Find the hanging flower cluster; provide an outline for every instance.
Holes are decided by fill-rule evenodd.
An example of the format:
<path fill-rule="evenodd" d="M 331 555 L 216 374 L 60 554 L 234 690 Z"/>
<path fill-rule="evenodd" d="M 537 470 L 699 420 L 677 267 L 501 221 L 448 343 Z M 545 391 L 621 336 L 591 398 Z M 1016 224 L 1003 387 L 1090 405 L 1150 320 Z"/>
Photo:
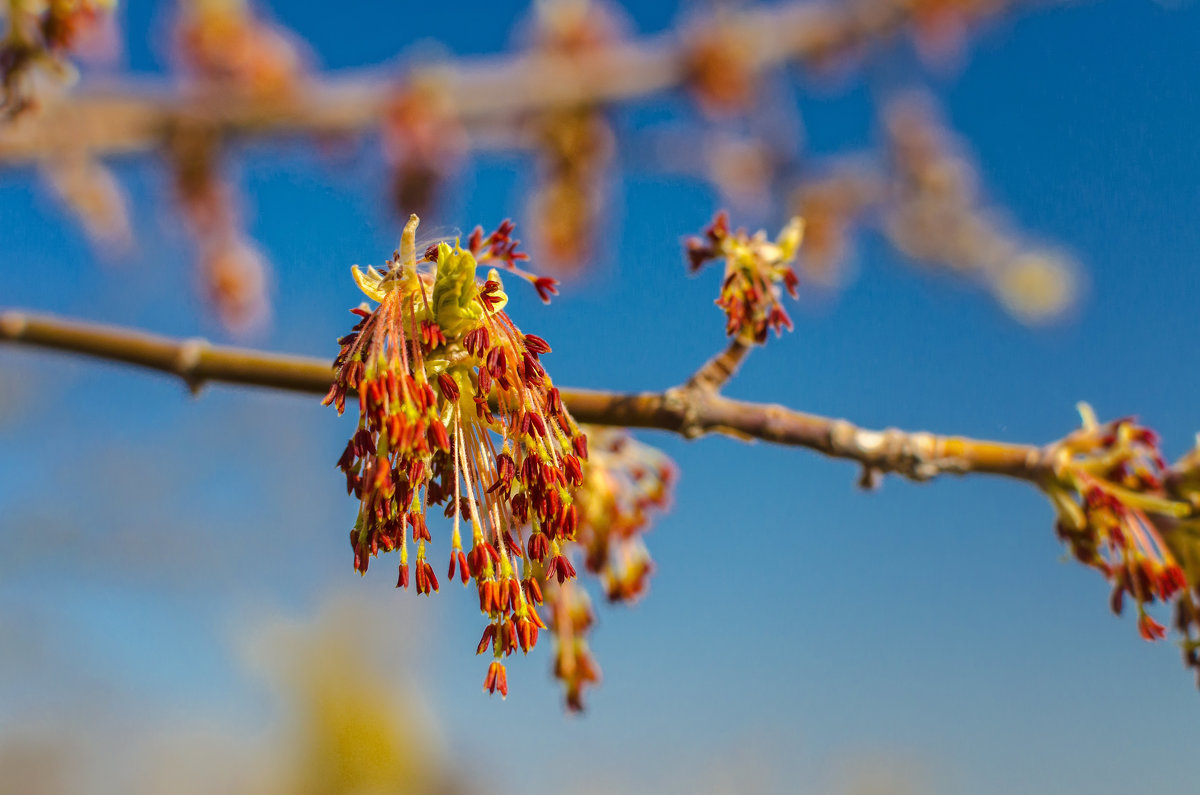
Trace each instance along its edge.
<path fill-rule="evenodd" d="M 6 0 L 0 7 L 0 19 L 7 23 L 0 49 L 0 114 L 13 117 L 30 108 L 34 102 L 34 74 L 42 70 L 60 79 L 70 79 L 75 73 L 64 58 L 83 35 L 97 27 L 114 9 L 117 0 Z"/>
<path fill-rule="evenodd" d="M 605 204 L 606 184 L 615 148 L 615 133 L 602 107 L 595 102 L 580 102 L 534 115 L 527 120 L 527 136 L 537 155 L 538 183 L 529 200 L 527 212 L 533 225 L 535 242 L 544 259 L 562 273 L 577 269 L 591 253 L 599 220 Z M 546 60 L 548 70 L 565 71 L 605 53 L 620 42 L 624 27 L 612 8 L 596 0 L 574 0 L 570 2 L 535 3 L 532 52 Z"/>
<path fill-rule="evenodd" d="M 391 98 L 384 111 L 380 131 L 381 142 L 385 159 L 392 170 L 392 200 L 395 208 L 409 208 L 420 212 L 433 206 L 444 183 L 459 166 L 469 148 L 469 139 L 442 79 L 435 73 L 418 75 Z"/>
<path fill-rule="evenodd" d="M 554 634 L 554 655 L 553 674 L 563 685 L 566 705 L 569 710 L 577 712 L 583 709 L 583 690 L 600 682 L 601 673 L 587 641 L 587 635 L 595 622 L 595 615 L 587 591 L 574 580 L 561 583 L 549 583 L 546 592 L 546 604 L 549 611 L 550 625 Z"/>
<path fill-rule="evenodd" d="M 488 624 L 476 651 L 493 653 L 484 688 L 507 695 L 504 658 L 519 649 L 527 653 L 546 626 L 538 611 L 546 581 L 562 584 L 576 575 L 565 546 L 576 537 L 581 517 L 572 492 L 583 483 L 583 465 L 588 456 L 587 439 L 569 415 L 539 359 L 551 349 L 542 338 L 521 332 L 503 310 L 507 300 L 495 268 L 482 283 L 475 275 L 478 263 L 495 263 L 530 281 L 546 301 L 554 289 L 553 280 L 535 277 L 515 268 L 521 258 L 507 223 L 486 239 L 478 229 L 465 249 L 444 243 L 428 248 L 418 260 L 414 237 L 418 219 L 414 214 L 405 227 L 401 248 L 382 270 L 352 271 L 361 290 L 379 305 L 373 310 L 355 309 L 361 320 L 341 342 L 334 385 L 324 401 L 342 411 L 349 392 L 358 392 L 360 424 L 338 464 L 346 476 L 348 491 L 360 498 L 360 510 L 351 536 L 355 569 L 365 573 L 372 556 L 399 549 L 399 588 L 414 582 L 419 594 L 439 590 L 439 581 L 427 551 L 433 540 L 425 519 L 430 506 L 442 506 L 453 522 L 447 576 L 474 583 Z"/>
<path fill-rule="evenodd" d="M 1139 633 L 1148 641 L 1165 637 L 1165 628 L 1148 613 L 1147 605 L 1177 601 L 1181 610 L 1194 610 L 1189 582 L 1168 538 L 1178 532 L 1178 523 L 1193 514 L 1193 505 L 1172 498 L 1163 485 L 1167 469 L 1160 452 L 1157 435 L 1128 417 L 1100 424 L 1089 405 L 1079 404 L 1083 427 L 1056 444 L 1053 479 L 1043 485 L 1057 512 L 1057 532 L 1075 558 L 1101 572 L 1114 585 L 1110 602 L 1113 611 L 1119 615 L 1130 598 L 1137 608 Z"/>
<path fill-rule="evenodd" d="M 598 577 L 610 602 L 631 603 L 645 593 L 654 566 L 642 537 L 649 528 L 652 512 L 666 509 L 675 475 L 674 465 L 661 451 L 639 442 L 625 432 L 611 429 L 587 428 L 591 456 L 584 467 L 584 482 L 575 492 L 575 501 L 581 511 L 576 545 L 582 550 L 587 571 Z M 555 639 L 554 674 L 563 683 L 566 707 L 577 712 L 583 708 L 583 689 L 600 681 L 600 669 L 588 645 L 587 636 L 594 623 L 594 613 L 588 593 L 577 581 L 553 582 L 546 583 L 545 594 L 549 623 Z"/>
<path fill-rule="evenodd" d="M 727 214 L 722 210 L 700 236 L 688 239 L 685 244 L 688 263 L 693 274 L 710 261 L 725 260 L 725 273 L 719 298 L 715 302 L 726 314 L 726 333 L 744 342 L 761 344 L 766 341 L 769 328 L 779 336 L 785 328 L 791 331 L 793 323 L 781 303 L 781 284 L 793 298 L 797 297 L 798 278 L 792 266 L 803 236 L 804 225 L 800 217 L 792 218 L 774 242 L 770 242 L 762 230 L 750 237 L 743 228 L 731 233 Z"/>
<path fill-rule="evenodd" d="M 575 496 L 581 512 L 578 542 L 584 552 L 586 569 L 600 578 L 607 598 L 613 602 L 633 602 L 645 592 L 653 566 L 642 536 L 649 527 L 652 511 L 667 508 L 669 491 L 675 477 L 674 465 L 661 451 L 637 441 L 626 433 L 610 429 L 588 429 L 591 456 L 584 470 L 584 483 Z"/>

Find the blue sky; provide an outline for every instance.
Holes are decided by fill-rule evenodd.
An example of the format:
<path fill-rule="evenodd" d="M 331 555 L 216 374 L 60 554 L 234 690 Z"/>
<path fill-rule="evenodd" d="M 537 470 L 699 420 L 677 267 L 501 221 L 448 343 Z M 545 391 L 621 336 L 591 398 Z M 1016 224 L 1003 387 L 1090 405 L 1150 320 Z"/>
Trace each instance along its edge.
<path fill-rule="evenodd" d="M 582 719 L 563 716 L 545 650 L 511 665 L 508 702 L 479 695 L 484 668 L 470 652 L 482 628 L 468 592 L 448 588 L 432 601 L 392 590 L 387 571 L 354 574 L 345 536 L 355 510 L 332 466 L 353 423 L 305 398 L 213 386 L 195 400 L 171 380 L 94 363 L 0 349 L 0 648 L 0 728 L 14 733 L 89 706 L 97 732 L 146 732 L 196 720 L 253 734 L 271 719 L 270 701 L 230 648 L 270 616 L 310 616 L 333 595 L 352 594 L 389 607 L 375 631 L 409 639 L 405 664 L 463 769 L 506 793 L 557 785 L 566 791 L 679 791 L 752 773 L 750 789 L 828 793 L 855 768 L 910 772 L 921 793 L 1077 793 L 1184 792 L 1192 781 L 1200 700 L 1172 645 L 1141 642 L 1131 620 L 1111 617 L 1100 577 L 1062 559 L 1047 501 L 1020 484 L 976 478 L 914 485 L 891 479 L 874 495 L 857 491 L 854 467 L 799 451 L 714 438 L 688 443 L 661 433 L 642 436 L 674 457 L 682 473 L 673 508 L 648 538 L 658 566 L 649 597 L 632 609 L 602 609 L 593 644 L 606 676 Z M 1199 426 L 1196 257 L 1200 250 L 1200 155 L 1193 133 L 1200 118 L 1200 6 L 1108 2 L 1057 6 L 1008 19 L 979 35 L 959 71 L 922 76 L 903 52 L 887 55 L 834 91 L 801 76 L 800 106 L 808 145 L 819 154 L 859 148 L 875 136 L 874 98 L 921 77 L 942 99 L 947 119 L 975 151 L 988 193 L 1030 238 L 1064 247 L 1082 266 L 1087 282 L 1080 309 L 1064 322 L 1035 330 L 1012 321 L 984 291 L 907 266 L 874 238 L 858 241 L 858 278 L 833 301 L 795 312 L 796 332 L 755 353 L 728 392 L 880 426 L 893 425 L 1017 441 L 1048 442 L 1075 427 L 1074 402 L 1087 399 L 1106 418 L 1135 412 L 1163 434 L 1169 458 L 1185 452 Z M 707 222 L 720 199 L 699 181 L 628 171 L 616 177 L 604 245 L 584 282 L 569 283 L 549 308 L 514 288 L 510 314 L 555 347 L 546 364 L 559 384 L 649 390 L 677 383 L 722 344 L 716 273 L 687 278 L 678 241 Z M 275 265 L 275 323 L 257 345 L 332 357 L 357 300 L 348 265 L 383 261 L 398 239 L 382 165 L 371 154 L 334 164 L 307 147 L 250 145 L 230 158 L 249 208 L 249 229 Z M 185 335 L 221 336 L 195 296 L 187 240 L 165 204 L 169 181 L 157 161 L 136 159 L 115 166 L 133 199 L 137 254 L 105 266 L 27 170 L 0 179 L 0 223 L 5 230 L 0 302 Z M 400 4 L 291 2 L 273 8 L 332 68 L 378 63 L 429 37 L 462 55 L 508 47 L 515 11 L 502 3 Z M 520 213 L 530 165 L 517 155 L 483 155 L 468 165 L 432 226 L 468 228 Z M 162 58 L 137 32 L 163 29 L 160 3 L 129 2 L 130 67 L 154 71 Z M 637 30 L 656 31 L 678 17 L 676 3 L 643 3 L 629 13 Z M 640 126 L 688 107 L 673 96 L 621 112 L 621 120 Z M 517 760 L 535 748 L 545 758 L 534 766 Z"/>

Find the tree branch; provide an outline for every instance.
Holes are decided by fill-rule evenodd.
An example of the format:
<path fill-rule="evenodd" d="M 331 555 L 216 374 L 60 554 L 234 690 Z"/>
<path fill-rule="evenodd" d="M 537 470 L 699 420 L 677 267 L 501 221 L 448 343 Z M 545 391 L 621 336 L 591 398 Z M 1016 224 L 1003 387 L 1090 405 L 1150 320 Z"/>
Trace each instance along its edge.
<path fill-rule="evenodd" d="M 893 472 L 914 480 L 927 480 L 942 474 L 987 473 L 1035 482 L 1052 473 L 1047 448 L 892 429 L 877 431 L 862 429 L 847 421 L 799 412 L 782 406 L 731 400 L 711 390 L 682 386 L 659 393 L 623 393 L 561 388 L 561 399 L 578 422 L 599 425 L 661 429 L 693 438 L 710 432 L 807 448 L 829 456 L 859 462 L 868 476 Z M 316 394 L 327 392 L 333 376 L 329 360 L 213 345 L 202 339 L 181 340 L 118 327 L 74 321 L 12 310 L 0 312 L 0 342 L 65 351 L 160 371 L 179 377 L 195 392 L 207 382 L 253 385 Z"/>
<path fill-rule="evenodd" d="M 709 360 L 686 382 L 685 389 L 701 389 L 717 392 L 733 377 L 750 351 L 751 346 L 735 336 L 729 343 L 726 349 Z"/>
<path fill-rule="evenodd" d="M 84 151 L 99 156 L 125 154 L 157 149 L 178 126 L 201 123 L 219 133 L 250 136 L 349 134 L 377 126 L 387 105 L 403 84 L 429 76 L 443 87 L 460 120 L 467 128 L 480 128 L 553 108 L 628 100 L 679 87 L 690 78 L 692 44 L 685 34 L 673 32 L 624 40 L 598 50 L 569 57 L 538 52 L 454 60 L 396 77 L 388 66 L 342 72 L 309 80 L 287 95 L 268 98 L 249 96 L 234 89 L 184 90 L 162 81 L 121 82 L 72 93 L 64 100 L 0 129 L 0 165 L 51 159 L 64 151 Z M 881 0 L 863 3 L 798 2 L 726 14 L 709 22 L 754 44 L 747 51 L 750 69 L 759 70 L 797 60 L 817 61 L 856 50 L 894 34 L 913 21 L 917 4 L 909 0 Z M 962 7 L 966 22 L 1002 11 L 1011 0 L 998 0 Z"/>

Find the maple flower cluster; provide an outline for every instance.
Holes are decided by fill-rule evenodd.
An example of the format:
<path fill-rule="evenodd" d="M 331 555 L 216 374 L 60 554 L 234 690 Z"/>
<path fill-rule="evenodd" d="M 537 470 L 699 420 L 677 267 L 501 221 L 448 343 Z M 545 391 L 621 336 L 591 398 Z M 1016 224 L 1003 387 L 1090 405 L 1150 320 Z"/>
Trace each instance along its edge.
<path fill-rule="evenodd" d="M 584 484 L 575 494 L 581 513 L 580 527 L 577 539 L 584 552 L 586 569 L 600 578 L 606 597 L 613 602 L 633 602 L 645 593 L 653 565 L 643 539 L 644 533 L 649 529 L 652 512 L 668 507 L 670 488 L 675 478 L 674 466 L 667 456 L 657 449 L 641 443 L 621 431 L 597 428 L 588 430 L 591 457 L 584 469 Z"/>
<path fill-rule="evenodd" d="M 576 536 L 581 517 L 572 492 L 583 483 L 583 463 L 588 457 L 587 439 L 567 412 L 539 358 L 551 349 L 541 337 L 521 333 L 503 310 L 508 300 L 494 267 L 482 283 L 475 276 L 479 262 L 494 262 L 529 280 L 545 300 L 554 290 L 553 280 L 532 276 L 515 267 L 519 258 L 508 222 L 486 239 L 478 229 L 465 248 L 445 243 L 429 247 L 418 262 L 415 244 L 416 216 L 409 218 L 400 249 L 384 269 L 353 270 L 358 286 L 379 305 L 373 310 L 355 309 L 361 320 L 340 343 L 335 382 L 324 401 L 342 411 L 350 391 L 358 393 L 359 425 L 339 462 L 350 492 L 361 500 L 351 539 L 355 568 L 364 574 L 376 554 L 399 549 L 398 588 L 414 583 L 421 594 L 439 590 L 439 581 L 427 549 L 434 542 L 425 519 L 430 506 L 441 506 L 453 523 L 447 577 L 474 583 L 488 623 L 476 651 L 493 653 L 484 688 L 507 695 L 504 657 L 533 647 L 546 624 L 537 611 L 546 581 L 566 582 L 577 574 L 564 549 Z"/>
<path fill-rule="evenodd" d="M 769 241 L 762 230 L 750 236 L 743 228 L 731 233 L 727 214 L 721 210 L 700 237 L 689 238 L 685 243 L 686 255 L 690 269 L 694 274 L 710 261 L 725 260 L 725 273 L 719 296 L 715 303 L 726 313 L 726 333 L 746 343 L 763 344 L 772 328 L 778 337 L 785 328 L 791 331 L 793 323 L 781 304 L 781 285 L 793 299 L 797 297 L 798 277 L 792 267 L 803 237 L 804 223 L 799 217 L 792 218 L 774 242 Z"/>
<path fill-rule="evenodd" d="M 1160 452 L 1157 435 L 1128 417 L 1100 424 L 1089 406 L 1081 403 L 1082 427 L 1057 444 L 1054 479 L 1043 485 L 1057 512 L 1057 533 L 1075 558 L 1101 572 L 1113 585 L 1110 606 L 1119 615 L 1128 599 L 1136 604 L 1139 634 L 1148 641 L 1165 637 L 1166 629 L 1147 612 L 1147 605 L 1177 601 L 1177 609 L 1186 610 L 1192 606 L 1189 581 L 1173 547 L 1177 523 L 1193 514 L 1192 505 L 1172 498 L 1163 485 L 1168 469 Z"/>
<path fill-rule="evenodd" d="M 645 593 L 654 566 L 642 537 L 649 528 L 652 513 L 666 509 L 675 476 L 674 464 L 660 451 L 637 441 L 625 432 L 612 429 L 588 428 L 590 456 L 584 468 L 584 481 L 574 494 L 581 512 L 576 542 L 582 550 L 587 571 L 599 577 L 609 602 L 631 603 Z M 554 674 L 563 684 L 567 708 L 576 711 L 583 709 L 583 689 L 599 682 L 600 669 L 588 646 L 587 635 L 596 620 L 588 593 L 577 581 L 548 582 L 545 594 L 549 623 L 555 639 Z"/>
<path fill-rule="evenodd" d="M 0 5 L 0 20 L 7 24 L 0 47 L 0 114 L 13 117 L 30 108 L 34 103 L 34 72 L 41 70 L 61 79 L 74 77 L 74 71 L 64 58 L 83 35 L 97 26 L 115 8 L 116 0 L 8 0 Z"/>

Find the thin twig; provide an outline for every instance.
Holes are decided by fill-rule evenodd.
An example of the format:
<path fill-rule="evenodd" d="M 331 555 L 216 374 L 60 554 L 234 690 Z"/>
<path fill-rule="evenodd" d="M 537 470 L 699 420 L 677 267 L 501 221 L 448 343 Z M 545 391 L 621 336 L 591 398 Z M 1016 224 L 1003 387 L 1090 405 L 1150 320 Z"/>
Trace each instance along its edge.
<path fill-rule="evenodd" d="M 709 360 L 688 380 L 685 387 L 691 389 L 702 389 L 717 392 L 735 375 L 741 364 L 749 353 L 751 346 L 735 336 L 724 350 Z"/>
<path fill-rule="evenodd" d="M 657 393 L 620 393 L 563 388 L 560 395 L 573 417 L 586 424 L 660 429 L 691 437 L 713 433 L 811 449 L 831 457 L 856 461 L 869 473 L 896 473 L 914 480 L 927 480 L 942 474 L 988 473 L 1037 482 L 1051 472 L 1046 448 L 893 429 L 878 431 L 862 429 L 847 421 L 799 412 L 782 406 L 732 400 L 709 390 L 684 387 Z M 200 339 L 181 340 L 140 331 L 12 310 L 0 312 L 0 342 L 59 350 L 161 371 L 181 378 L 194 392 L 207 382 L 253 385 L 316 394 L 326 393 L 332 381 L 331 363 L 327 360 L 210 344 Z"/>

